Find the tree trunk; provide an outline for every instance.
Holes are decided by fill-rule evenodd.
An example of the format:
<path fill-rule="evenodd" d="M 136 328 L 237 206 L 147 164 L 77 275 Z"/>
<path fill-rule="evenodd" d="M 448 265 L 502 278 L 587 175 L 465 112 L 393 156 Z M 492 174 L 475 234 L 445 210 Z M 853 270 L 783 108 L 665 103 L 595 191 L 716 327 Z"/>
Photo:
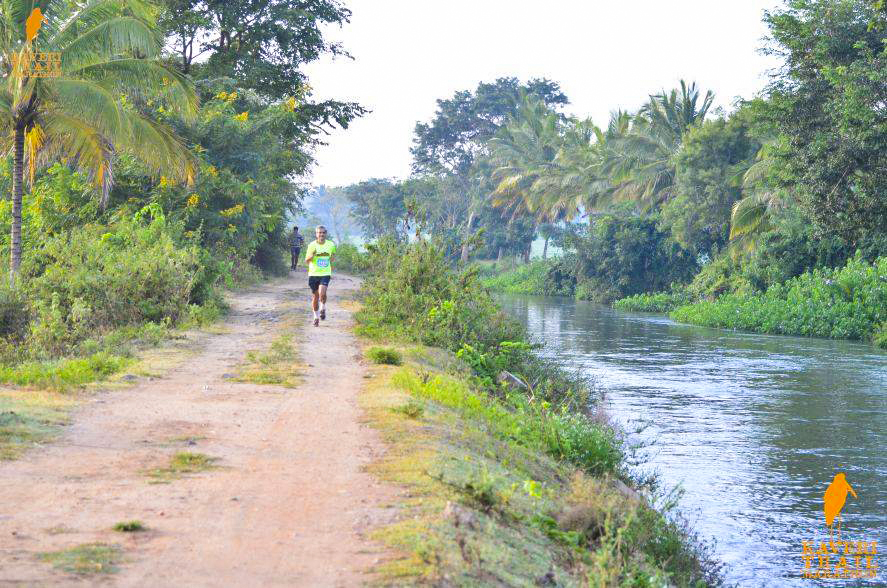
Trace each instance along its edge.
<path fill-rule="evenodd" d="M 503 254 L 503 248 L 504 247 L 500 246 L 497 253 L 496 264 L 498 265 L 501 261 Z"/>
<path fill-rule="evenodd" d="M 526 248 L 523 255 L 523 263 L 528 264 L 530 260 L 531 248 L 532 244 L 529 244 Z"/>
<path fill-rule="evenodd" d="M 463 242 L 460 258 L 461 262 L 467 262 L 469 253 L 468 246 L 468 242 Z M 472 227 L 475 215 L 474 211 L 472 211 L 469 216 L 468 223 L 467 223 L 465 239 L 470 237 Z"/>
<path fill-rule="evenodd" d="M 548 246 L 549 238 L 550 237 L 546 236 L 544 241 L 544 245 L 542 258 L 543 260 L 547 259 L 547 250 Z"/>
<path fill-rule="evenodd" d="M 21 231 L 22 213 L 23 179 L 24 138 L 25 134 L 24 129 L 17 126 L 14 132 L 14 159 L 12 205 L 11 249 L 10 260 L 10 284 L 15 283 L 21 262 Z"/>

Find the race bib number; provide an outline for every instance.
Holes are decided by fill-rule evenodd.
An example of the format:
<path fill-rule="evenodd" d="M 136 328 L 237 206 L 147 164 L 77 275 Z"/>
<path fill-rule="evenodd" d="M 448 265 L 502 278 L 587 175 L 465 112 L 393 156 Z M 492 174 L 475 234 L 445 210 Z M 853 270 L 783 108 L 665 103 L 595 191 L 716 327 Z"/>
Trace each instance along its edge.
<path fill-rule="evenodd" d="M 330 266 L 330 259 L 326 257 L 319 257 L 316 261 L 316 265 L 318 269 L 327 268 Z"/>

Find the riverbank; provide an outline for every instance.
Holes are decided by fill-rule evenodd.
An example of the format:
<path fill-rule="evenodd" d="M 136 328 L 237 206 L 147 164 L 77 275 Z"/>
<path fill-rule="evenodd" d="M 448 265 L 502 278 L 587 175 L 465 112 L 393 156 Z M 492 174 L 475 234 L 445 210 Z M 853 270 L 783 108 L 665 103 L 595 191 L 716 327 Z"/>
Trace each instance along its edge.
<path fill-rule="evenodd" d="M 700 300 L 700 295 L 690 288 L 677 286 L 670 291 L 642 293 L 618 299 L 610 304 L 618 310 L 667 314 L 673 319 L 683 323 L 751 332 L 867 341 L 887 350 L 887 257 L 882 257 L 872 263 L 853 258 L 840 268 L 813 270 L 758 292 L 725 293 L 716 298 Z M 482 273 L 484 286 L 494 291 L 515 294 L 557 295 L 562 292 L 549 292 L 553 263 L 539 260 L 528 265 L 515 267 L 498 273 L 486 266 Z"/>
<path fill-rule="evenodd" d="M 410 498 L 400 521 L 376 531 L 375 536 L 405 555 L 378 568 L 386 583 L 441 582 L 462 585 L 676 585 L 718 585 L 718 564 L 709 558 L 686 527 L 662 514 L 655 493 L 631 475 L 626 464 L 628 449 L 601 411 L 594 409 L 594 385 L 535 355 L 525 336 L 484 294 L 479 296 L 471 274 L 454 274 L 438 251 L 424 241 L 400 248 L 397 256 L 380 247 L 370 265 L 377 269 L 365 281 L 363 306 L 356 316 L 366 355 L 377 361 L 363 398 L 372 425 L 378 428 L 391 449 L 372 469 L 386 480 L 408 487 Z"/>

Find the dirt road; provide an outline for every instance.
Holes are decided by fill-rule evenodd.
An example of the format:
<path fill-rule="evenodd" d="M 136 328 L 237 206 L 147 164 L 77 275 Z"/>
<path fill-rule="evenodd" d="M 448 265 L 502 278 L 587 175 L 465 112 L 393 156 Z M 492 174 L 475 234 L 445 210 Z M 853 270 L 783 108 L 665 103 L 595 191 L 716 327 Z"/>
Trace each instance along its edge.
<path fill-rule="evenodd" d="M 100 393 L 74 415 L 74 421 L 55 444 L 31 451 L 18 461 L 0 463 L 0 585 L 219 586 L 355 586 L 367 579 L 366 569 L 384 555 L 365 535 L 367 530 L 392 516 L 389 506 L 395 493 L 361 469 L 383 450 L 373 431 L 362 425 L 356 398 L 364 374 L 358 349 L 349 329 L 351 315 L 338 303 L 357 287 L 356 280 L 337 275 L 330 287 L 330 317 L 316 329 L 307 320 L 298 328 L 299 350 L 306 369 L 297 389 L 237 382 L 231 380 L 247 350 L 267 348 L 286 301 L 299 300 L 298 312 L 307 312 L 304 272 L 292 278 L 232 296 L 227 333 L 202 337 L 200 351 L 162 378 L 140 381 L 128 389 Z M 116 573 L 81 576 L 57 570 L 39 558 L 38 554 L 96 542 L 120 546 L 123 558 Z M 163 465 L 178 451 L 201 453 L 217 459 L 218 468 L 154 485 L 145 472 Z M 117 522 L 140 519 L 149 530 L 139 533 L 121 533 L 111 529 Z"/>

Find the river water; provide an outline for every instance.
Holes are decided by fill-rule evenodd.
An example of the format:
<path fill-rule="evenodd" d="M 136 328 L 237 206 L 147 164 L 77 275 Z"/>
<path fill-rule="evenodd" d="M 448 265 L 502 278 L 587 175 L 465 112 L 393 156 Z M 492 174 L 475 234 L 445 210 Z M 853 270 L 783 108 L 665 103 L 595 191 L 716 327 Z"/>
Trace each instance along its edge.
<path fill-rule="evenodd" d="M 887 586 L 887 442 L 887 354 L 861 343 L 741 333 L 678 324 L 660 315 L 620 312 L 601 305 L 562 298 L 504 295 L 499 298 L 505 310 L 525 324 L 535 339 L 545 344 L 542 353 L 591 374 L 605 393 L 605 406 L 610 416 L 628 431 L 644 426 L 635 441 L 651 442 L 643 468 L 656 471 L 664 485 L 683 489 L 679 508 L 702 538 L 715 542 L 716 555 L 725 562 L 728 582 L 741 586 Z M 823 494 L 837 472 L 843 472 L 859 498 L 848 497 L 842 513 L 842 539 L 877 541 L 877 580 L 802 579 L 802 540 L 829 540 L 823 514 Z"/>

